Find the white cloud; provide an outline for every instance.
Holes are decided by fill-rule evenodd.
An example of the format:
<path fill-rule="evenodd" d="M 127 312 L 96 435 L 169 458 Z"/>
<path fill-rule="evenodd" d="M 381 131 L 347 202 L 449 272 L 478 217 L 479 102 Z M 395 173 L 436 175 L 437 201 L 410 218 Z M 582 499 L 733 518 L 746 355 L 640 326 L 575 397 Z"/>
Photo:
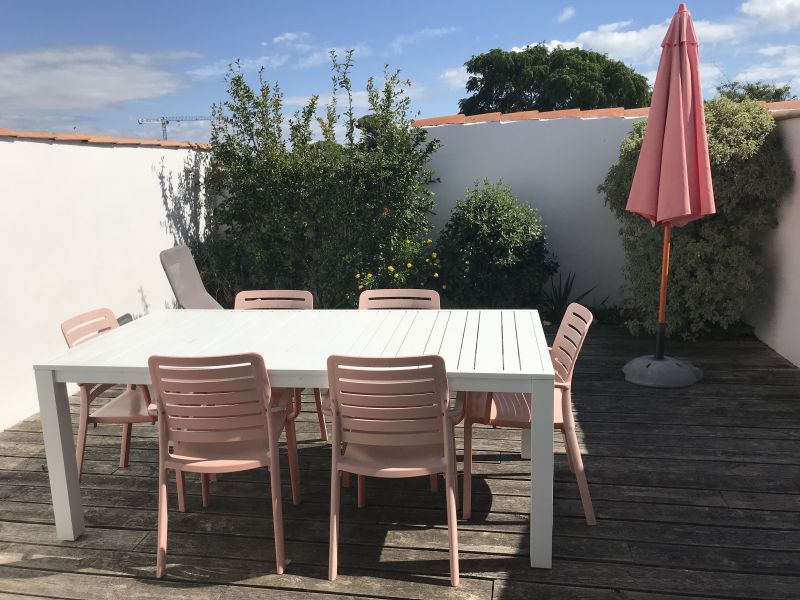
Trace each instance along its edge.
<path fill-rule="evenodd" d="M 784 46 L 768 46 L 761 49 L 759 53 L 771 59 L 763 63 L 754 64 L 744 69 L 735 76 L 735 80 L 752 82 L 760 80 L 772 81 L 781 84 L 788 84 L 796 88 L 800 82 L 800 45 L 788 45 Z"/>
<path fill-rule="evenodd" d="M 296 95 L 294 96 L 288 96 L 283 98 L 283 105 L 291 107 L 301 107 L 307 105 L 312 95 Z M 364 109 L 369 108 L 368 96 L 366 91 L 354 91 L 352 95 L 353 97 L 353 107 L 357 109 Z M 318 94 L 318 107 L 323 107 L 331 102 L 332 96 L 330 92 Z M 343 94 L 337 94 L 337 100 L 339 107 L 345 106 L 346 98 Z"/>
<path fill-rule="evenodd" d="M 562 23 L 567 21 L 573 18 L 576 12 L 572 6 L 566 6 L 557 18 L 557 22 Z"/>
<path fill-rule="evenodd" d="M 280 55 L 266 55 L 254 58 L 245 58 L 238 61 L 241 69 L 244 71 L 253 71 L 258 70 L 262 67 L 269 69 L 281 67 L 289 61 L 289 56 L 285 54 Z M 222 59 L 210 64 L 190 70 L 187 74 L 203 79 L 222 75 L 228 72 L 230 67 L 235 61 Z"/>
<path fill-rule="evenodd" d="M 700 68 L 700 77 L 703 90 L 709 92 L 713 91 L 722 80 L 724 76 L 721 68 L 716 63 L 705 63 L 701 62 L 699 66 Z"/>
<path fill-rule="evenodd" d="M 319 48 L 296 59 L 295 66 L 301 68 L 307 68 L 330 63 L 330 53 L 335 51 L 340 61 L 349 50 L 353 50 L 354 57 L 363 57 L 371 55 L 371 48 L 366 44 L 361 43 L 348 47 L 335 47 Z"/>
<path fill-rule="evenodd" d="M 469 75 L 465 66 L 462 66 L 446 70 L 438 76 L 438 79 L 444 82 L 448 87 L 460 89 L 464 89 Z"/>
<path fill-rule="evenodd" d="M 114 47 L 99 46 L 58 46 L 0 54 L 0 106 L 9 111 L 22 108 L 28 111 L 49 111 L 94 110 L 112 107 L 124 102 L 164 96 L 184 88 L 187 83 L 184 76 L 170 70 L 166 64 L 197 56 L 188 52 L 154 53 L 130 53 Z"/>
<path fill-rule="evenodd" d="M 392 49 L 395 53 L 401 53 L 408 46 L 416 44 L 424 41 L 441 37 L 458 31 L 456 27 L 442 27 L 440 28 L 425 28 L 409 34 L 404 34 L 396 37 L 391 43 Z"/>
<path fill-rule="evenodd" d="M 756 19 L 762 25 L 771 28 L 782 30 L 787 30 L 800 25 L 800 0 L 745 0 L 738 9 L 749 17 Z"/>
<path fill-rule="evenodd" d="M 306 32 L 287 32 L 277 36 L 272 39 L 273 43 L 278 44 L 286 43 L 293 44 L 300 42 L 304 42 L 310 39 L 310 34 Z"/>

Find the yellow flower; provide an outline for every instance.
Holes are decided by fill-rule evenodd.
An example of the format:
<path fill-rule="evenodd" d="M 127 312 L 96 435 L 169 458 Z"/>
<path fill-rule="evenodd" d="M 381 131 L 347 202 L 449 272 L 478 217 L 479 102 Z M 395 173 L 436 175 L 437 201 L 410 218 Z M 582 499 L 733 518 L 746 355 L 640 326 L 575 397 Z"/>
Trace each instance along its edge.
<path fill-rule="evenodd" d="M 367 276 L 368 280 L 370 278 L 372 278 L 372 273 L 368 273 Z"/>
<path fill-rule="evenodd" d="M 359 279 L 361 275 L 360 273 L 357 273 L 355 276 L 356 279 Z"/>
<path fill-rule="evenodd" d="M 409 269 L 413 267 L 413 264 L 410 262 L 408 262 L 406 266 L 408 267 L 406 268 L 410 268 Z"/>
<path fill-rule="evenodd" d="M 388 270 L 391 274 L 391 272 L 394 272 L 395 268 L 391 265 L 388 266 Z"/>
<path fill-rule="evenodd" d="M 408 239 L 406 239 L 405 242 L 405 244 L 409 244 L 412 242 Z"/>
<path fill-rule="evenodd" d="M 358 288 L 360 290 L 362 290 L 364 287 L 364 285 L 359 285 Z"/>
<path fill-rule="evenodd" d="M 432 258 L 436 259 L 438 255 L 437 254 L 436 252 L 432 252 L 431 255 Z"/>
<path fill-rule="evenodd" d="M 426 243 L 428 244 L 432 244 L 432 239 L 427 239 Z"/>
<path fill-rule="evenodd" d="M 442 284 L 441 288 L 444 290 L 444 289 L 448 289 L 447 288 L 446 284 Z"/>
<path fill-rule="evenodd" d="M 434 272 L 433 274 L 434 278 L 438 278 L 439 276 L 438 272 Z"/>

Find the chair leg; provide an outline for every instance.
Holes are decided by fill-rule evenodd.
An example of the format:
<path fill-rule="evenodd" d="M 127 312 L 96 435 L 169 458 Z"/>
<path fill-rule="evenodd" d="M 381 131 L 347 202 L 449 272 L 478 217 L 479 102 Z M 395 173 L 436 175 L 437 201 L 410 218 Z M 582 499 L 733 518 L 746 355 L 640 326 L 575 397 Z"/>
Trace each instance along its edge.
<path fill-rule="evenodd" d="M 330 523 L 329 540 L 329 569 L 328 580 L 333 581 L 337 578 L 338 572 L 338 544 L 339 522 L 340 500 L 339 474 L 335 464 L 333 465 L 331 475 Z"/>
<path fill-rule="evenodd" d="M 346 472 L 342 471 L 342 477 L 341 484 L 343 488 L 349 488 L 350 486 L 350 472 Z"/>
<path fill-rule="evenodd" d="M 176 470 L 176 483 L 178 503 L 178 507 L 180 512 L 186 512 L 186 505 L 185 482 L 185 475 L 183 471 Z"/>
<path fill-rule="evenodd" d="M 210 506 L 210 498 L 209 479 L 209 475 L 205 473 L 201 473 L 201 484 L 202 506 L 205 508 Z"/>
<path fill-rule="evenodd" d="M 588 525 L 595 525 L 596 521 L 584 468 L 576 434 L 574 430 L 569 430 L 565 429 L 564 434 L 567 447 L 567 451 L 570 456 L 570 460 L 575 467 L 575 474 L 579 489 L 584 514 Z"/>
<path fill-rule="evenodd" d="M 270 488 L 272 503 L 272 507 L 276 564 L 276 570 L 277 574 L 283 574 L 285 565 L 284 546 L 284 539 L 282 509 L 281 487 L 279 459 L 276 451 L 269 468 L 270 476 Z"/>
<path fill-rule="evenodd" d="M 458 586 L 459 582 L 459 565 L 458 550 L 457 527 L 457 515 L 456 500 L 457 492 L 456 488 L 457 484 L 457 476 L 454 469 L 448 469 L 445 474 L 446 494 L 446 503 L 448 523 L 448 531 L 450 560 L 451 582 L 451 586 Z"/>
<path fill-rule="evenodd" d="M 434 493 L 438 492 L 439 487 L 438 484 L 438 474 L 432 474 L 429 476 L 430 482 L 430 490 L 433 494 Z"/>
<path fill-rule="evenodd" d="M 287 421 L 285 427 L 285 432 L 286 436 L 292 495 L 292 501 L 295 506 L 301 503 L 300 487 L 299 460 L 298 461 L 296 434 L 295 421 Z"/>
<path fill-rule="evenodd" d="M 132 424 L 130 423 L 123 424 L 119 467 L 124 468 L 128 466 L 129 461 L 130 449 L 132 434 Z"/>
<path fill-rule="evenodd" d="M 566 456 L 568 467 L 571 473 L 575 475 L 575 466 L 573 462 L 571 453 L 568 448 L 567 435 L 564 429 L 561 430 L 566 452 Z"/>
<path fill-rule="evenodd" d="M 463 495 L 462 518 L 467 519 L 471 518 L 471 495 L 472 461 L 472 422 L 465 419 L 464 426 L 464 446 L 463 469 Z"/>
<path fill-rule="evenodd" d="M 82 475 L 82 465 L 84 460 L 88 423 L 88 405 L 85 410 L 82 403 L 76 446 L 76 459 L 79 482 Z"/>
<path fill-rule="evenodd" d="M 326 424 L 324 416 L 321 398 L 321 393 L 320 389 L 314 388 L 314 393 L 316 408 L 319 423 L 320 433 L 320 438 L 323 442 L 328 440 L 328 436 Z"/>
<path fill-rule="evenodd" d="M 159 472 L 158 520 L 157 523 L 157 567 L 156 576 L 160 579 L 165 573 L 166 563 L 167 541 L 168 517 L 167 492 L 167 472 L 165 468 L 160 467 Z"/>
<path fill-rule="evenodd" d="M 218 474 L 214 473 L 210 474 L 209 473 L 209 478 L 210 482 L 217 482 L 218 480 Z"/>
<path fill-rule="evenodd" d="M 365 492 L 365 476 L 361 475 L 357 475 L 357 504 L 358 508 L 364 508 L 366 503 Z"/>

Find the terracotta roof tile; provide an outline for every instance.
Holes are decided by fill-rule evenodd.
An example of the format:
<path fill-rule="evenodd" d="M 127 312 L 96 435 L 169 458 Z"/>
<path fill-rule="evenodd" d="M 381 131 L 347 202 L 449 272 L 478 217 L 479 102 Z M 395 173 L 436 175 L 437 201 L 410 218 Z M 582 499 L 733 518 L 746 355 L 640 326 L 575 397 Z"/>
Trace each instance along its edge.
<path fill-rule="evenodd" d="M 501 112 L 494 112 L 490 113 L 487 113 L 472 115 L 465 117 L 465 124 L 500 121 L 502 114 Z"/>
<path fill-rule="evenodd" d="M 580 117 L 581 109 L 561 109 L 563 110 L 548 111 L 540 112 L 537 118 L 540 119 L 550 119 L 569 118 Z"/>
<path fill-rule="evenodd" d="M 580 115 L 581 118 L 594 118 L 617 117 L 624 117 L 625 109 L 621 107 L 616 107 L 614 108 L 605 108 L 586 110 L 581 110 Z"/>
<path fill-rule="evenodd" d="M 800 99 L 796 99 L 794 100 L 790 100 L 778 102 L 772 102 L 766 104 L 768 109 L 772 111 L 779 110 L 783 110 L 800 109 Z"/>
<path fill-rule="evenodd" d="M 201 150 L 208 150 L 210 145 L 183 141 L 161 140 L 100 135 L 72 132 L 55 133 L 44 131 L 36 131 L 14 130 L 0 127 L 0 138 L 39 140 L 47 140 L 57 142 L 93 144 L 119 146 L 136 146 L 172 148 L 193 148 Z"/>
<path fill-rule="evenodd" d="M 451 124 L 463 124 L 465 121 L 465 115 L 461 114 L 457 114 L 453 115 L 450 115 L 416 120 L 412 121 L 411 125 L 417 127 L 424 127 Z"/>
<path fill-rule="evenodd" d="M 503 113 L 501 117 L 501 121 L 510 121 L 525 120 L 534 119 L 538 118 L 539 112 L 538 110 L 532 110 L 528 111 L 521 111 L 510 113 Z"/>

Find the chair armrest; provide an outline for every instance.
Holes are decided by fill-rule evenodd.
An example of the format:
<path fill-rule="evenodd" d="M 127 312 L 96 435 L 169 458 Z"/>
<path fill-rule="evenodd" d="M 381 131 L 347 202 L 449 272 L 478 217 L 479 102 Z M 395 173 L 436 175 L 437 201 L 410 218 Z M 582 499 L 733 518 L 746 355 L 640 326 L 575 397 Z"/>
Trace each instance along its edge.
<path fill-rule="evenodd" d="M 457 392 L 456 395 L 455 402 L 447 408 L 446 414 L 451 421 L 453 425 L 456 425 L 462 421 L 465 415 L 466 402 L 465 404 L 466 392 Z"/>
<path fill-rule="evenodd" d="M 94 400 L 101 394 L 110 389 L 114 387 L 114 384 L 79 384 L 86 389 L 88 402 L 90 403 Z"/>
<path fill-rule="evenodd" d="M 555 388 L 565 390 L 565 391 L 570 389 L 571 385 L 568 383 L 558 382 L 554 382 L 554 386 Z"/>
<path fill-rule="evenodd" d="M 150 416 L 154 418 L 158 418 L 158 408 L 156 403 L 150 403 L 147 408 L 147 411 Z"/>

